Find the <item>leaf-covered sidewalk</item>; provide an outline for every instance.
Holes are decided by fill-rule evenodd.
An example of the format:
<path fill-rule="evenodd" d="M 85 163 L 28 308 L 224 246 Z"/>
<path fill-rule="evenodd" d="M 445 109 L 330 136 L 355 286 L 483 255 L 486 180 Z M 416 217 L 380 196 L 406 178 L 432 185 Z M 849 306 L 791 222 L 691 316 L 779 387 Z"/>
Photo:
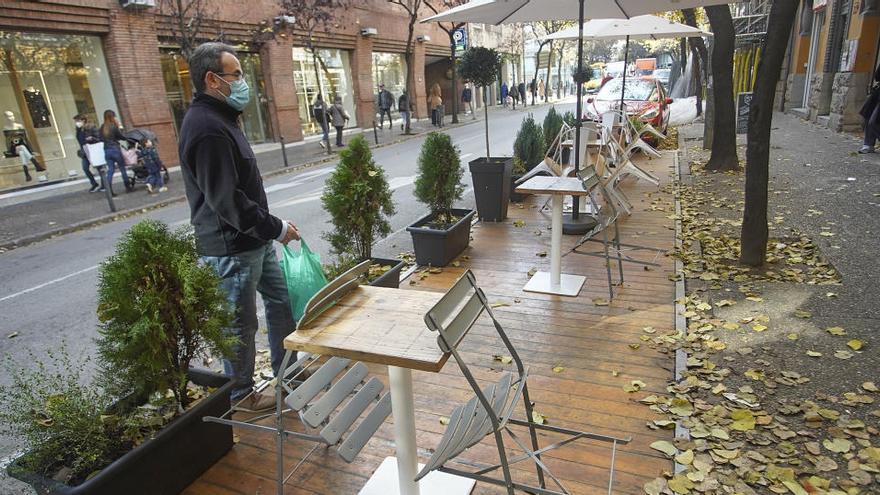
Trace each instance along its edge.
<path fill-rule="evenodd" d="M 686 142 L 690 163 L 682 161 L 683 179 L 674 187 L 681 206 L 682 247 L 678 252 L 687 295 L 679 300 L 688 330 L 662 349 L 671 354 L 684 353 L 687 369 L 677 383 L 670 384 L 666 394 L 643 397 L 642 402 L 668 419 L 655 421 L 653 427 L 667 427 L 676 421 L 687 430 L 689 438 L 655 442 L 652 447 L 677 461 L 678 470 L 644 485 L 647 494 L 727 493 L 856 494 L 880 493 L 880 401 L 875 307 L 865 308 L 863 302 L 873 283 L 863 278 L 878 270 L 875 257 L 862 257 L 860 265 L 851 263 L 854 254 L 866 248 L 854 224 L 871 233 L 874 211 L 870 199 L 880 195 L 872 162 L 848 154 L 849 137 L 835 136 L 778 114 L 774 118 L 774 149 L 771 157 L 770 236 L 767 267 L 752 271 L 737 264 L 744 173 L 708 174 L 701 169 L 708 155 L 697 147 L 699 141 Z M 841 182 L 829 180 L 842 172 L 848 176 Z M 693 129 L 681 129 L 691 137 L 701 134 Z"/>

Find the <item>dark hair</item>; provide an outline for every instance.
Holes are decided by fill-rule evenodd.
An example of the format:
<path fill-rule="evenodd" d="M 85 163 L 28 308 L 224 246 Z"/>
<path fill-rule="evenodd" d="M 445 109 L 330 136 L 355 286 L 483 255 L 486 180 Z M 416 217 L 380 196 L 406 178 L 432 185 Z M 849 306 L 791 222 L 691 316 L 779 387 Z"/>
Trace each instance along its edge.
<path fill-rule="evenodd" d="M 223 52 L 229 53 L 235 56 L 236 52 L 234 48 L 226 44 L 217 42 L 208 42 L 200 45 L 194 50 L 188 61 L 191 80 L 196 92 L 201 93 L 205 91 L 205 75 L 209 72 L 219 73 L 223 71 L 221 60 Z"/>

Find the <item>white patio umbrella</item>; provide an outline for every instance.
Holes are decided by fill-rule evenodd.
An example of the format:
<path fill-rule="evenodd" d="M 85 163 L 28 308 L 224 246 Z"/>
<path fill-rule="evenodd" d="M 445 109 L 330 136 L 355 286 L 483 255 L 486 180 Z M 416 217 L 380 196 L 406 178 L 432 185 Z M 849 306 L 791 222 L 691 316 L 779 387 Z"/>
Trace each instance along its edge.
<path fill-rule="evenodd" d="M 624 66 L 621 89 L 621 109 L 623 109 L 626 78 L 626 68 L 628 61 L 629 43 L 631 39 L 656 39 L 667 38 L 713 36 L 712 34 L 690 26 L 652 15 L 642 15 L 626 19 L 592 19 L 582 25 L 582 30 L 577 26 L 565 29 L 541 38 L 545 40 L 570 40 L 579 39 L 581 30 L 583 39 L 587 40 L 606 39 L 626 39 Z"/>
<path fill-rule="evenodd" d="M 626 19 L 646 14 L 710 5 L 726 4 L 731 1 L 717 0 L 473 0 L 468 3 L 422 20 L 421 22 L 467 22 L 493 24 L 526 22 L 550 20 L 578 20 L 578 74 L 583 70 L 583 24 L 586 19 Z M 577 91 L 577 110 L 575 150 L 580 149 L 582 106 L 582 85 L 578 84 Z M 579 213 L 577 196 L 573 200 L 572 224 L 577 223 Z M 579 153 L 575 153 L 575 171 L 579 170 L 580 162 Z M 566 230 L 570 233 L 587 230 L 573 227 Z"/>

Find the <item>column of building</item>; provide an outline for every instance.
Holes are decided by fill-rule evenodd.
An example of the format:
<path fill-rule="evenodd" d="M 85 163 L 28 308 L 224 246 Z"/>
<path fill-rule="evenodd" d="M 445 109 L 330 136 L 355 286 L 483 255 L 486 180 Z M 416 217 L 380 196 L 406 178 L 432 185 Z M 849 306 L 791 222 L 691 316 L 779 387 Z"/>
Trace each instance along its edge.
<path fill-rule="evenodd" d="M 175 130 L 171 113 L 167 103 L 160 59 L 159 45 L 154 14 L 150 11 L 128 11 L 116 8 L 110 11 L 112 29 L 104 40 L 107 64 L 115 92 L 117 104 L 121 115 L 118 116 L 126 128 L 148 128 L 156 134 L 160 156 L 167 164 L 178 162 Z M 103 109 L 96 109 L 100 118 Z"/>
<path fill-rule="evenodd" d="M 273 139 L 279 142 L 282 138 L 286 142 L 299 141 L 303 139 L 303 135 L 299 112 L 299 106 L 293 74 L 292 41 L 288 38 L 279 38 L 268 42 L 262 46 L 261 55 L 263 63 L 266 95 L 268 99 L 268 103 Z"/>

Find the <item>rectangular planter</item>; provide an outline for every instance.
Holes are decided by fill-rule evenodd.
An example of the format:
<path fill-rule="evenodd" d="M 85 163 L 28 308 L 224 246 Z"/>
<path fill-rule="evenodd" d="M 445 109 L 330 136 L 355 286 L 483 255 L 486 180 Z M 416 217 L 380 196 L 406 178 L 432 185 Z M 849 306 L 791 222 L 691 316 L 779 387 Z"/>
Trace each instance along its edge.
<path fill-rule="evenodd" d="M 399 288 L 400 276 L 402 269 L 406 263 L 402 260 L 377 258 L 373 257 L 370 262 L 386 266 L 391 266 L 392 268 L 374 280 L 369 283 L 370 286 L 392 288 Z"/>
<path fill-rule="evenodd" d="M 234 384 L 230 377 L 203 370 L 190 370 L 189 377 L 192 382 L 200 386 L 218 387 L 215 391 L 181 416 L 172 421 L 152 438 L 124 455 L 80 485 L 72 487 L 42 476 L 24 471 L 16 459 L 7 469 L 9 475 L 31 485 L 39 495 L 177 495 L 227 453 L 233 447 L 233 434 L 231 426 L 203 422 L 203 416 L 220 416 L 230 408 L 230 393 Z"/>
<path fill-rule="evenodd" d="M 470 237 L 470 229 L 475 210 L 453 209 L 453 214 L 460 217 L 459 221 L 446 230 L 431 229 L 426 226 L 433 217 L 429 214 L 407 228 L 412 236 L 417 265 L 440 267 L 446 266 L 469 245 Z"/>
<path fill-rule="evenodd" d="M 507 218 L 507 210 L 510 199 L 511 183 L 510 178 L 512 173 L 513 163 L 513 157 L 483 157 L 469 162 L 469 169 L 471 173 L 478 213 L 481 221 L 500 222 Z"/>

